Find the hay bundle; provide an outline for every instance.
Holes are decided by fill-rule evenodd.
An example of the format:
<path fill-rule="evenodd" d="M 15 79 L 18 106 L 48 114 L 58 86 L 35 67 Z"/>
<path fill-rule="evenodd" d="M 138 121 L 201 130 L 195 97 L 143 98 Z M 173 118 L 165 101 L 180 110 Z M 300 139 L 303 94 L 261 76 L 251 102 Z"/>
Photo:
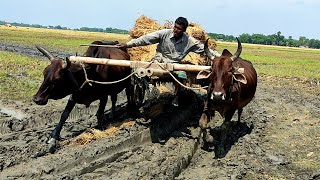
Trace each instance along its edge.
<path fill-rule="evenodd" d="M 205 42 L 209 37 L 206 33 L 200 26 L 199 24 L 194 23 L 190 23 L 186 31 L 189 36 L 191 36 L 196 39 L 202 43 L 206 43 Z M 191 52 L 185 57 L 185 59 L 181 62 L 184 63 L 185 63 L 197 65 L 206 65 L 208 60 L 206 56 L 204 56 Z M 210 39 L 208 42 L 208 45 L 210 49 L 215 49 L 217 44 L 216 43 L 214 40 Z"/>
<path fill-rule="evenodd" d="M 128 49 L 128 52 L 131 58 L 131 60 L 139 61 L 143 61 L 147 62 L 151 61 L 151 60 L 154 56 L 156 52 L 157 43 L 152 45 L 144 46 L 135 47 Z"/>
<path fill-rule="evenodd" d="M 173 21 L 166 20 L 166 21 L 163 26 L 164 29 L 171 29 L 175 26 L 174 25 Z"/>
<path fill-rule="evenodd" d="M 190 24 L 187 29 L 187 33 L 188 35 L 193 37 L 198 40 L 202 43 L 206 43 L 205 42 L 209 37 L 206 33 L 200 26 L 199 24 L 194 23 L 190 23 Z M 216 40 L 211 39 L 209 39 L 208 44 L 209 48 L 214 49 L 215 49 L 217 45 L 215 41 Z"/>
<path fill-rule="evenodd" d="M 188 27 L 186 33 L 187 31 L 187 34 L 193 37 L 198 40 L 203 42 L 203 40 L 205 40 L 207 35 L 206 34 L 204 30 L 200 27 L 201 26 L 195 23 L 190 23 Z"/>
<path fill-rule="evenodd" d="M 163 29 L 163 27 L 158 23 L 154 20 L 145 16 L 142 15 L 137 19 L 133 28 L 129 33 L 131 38 L 135 39 L 152 32 Z M 136 47 L 132 48 L 129 49 L 128 52 L 132 60 L 141 61 L 152 61 L 150 60 L 154 57 L 156 50 L 156 44 L 153 45 Z"/>
<path fill-rule="evenodd" d="M 167 28 L 172 28 L 174 22 L 168 21 L 162 26 L 154 20 L 151 19 L 145 16 L 140 16 L 136 21 L 134 27 L 129 33 L 132 38 L 137 38 L 143 35 L 159 30 Z M 135 47 L 128 50 L 132 60 L 143 61 L 150 61 L 154 56 L 156 52 L 156 45 L 150 45 L 146 46 Z M 194 23 L 190 23 L 190 25 L 187 29 L 187 33 L 191 36 L 203 43 L 204 43 L 209 36 L 206 33 L 198 24 Z M 198 65 L 206 65 L 207 59 L 205 56 L 201 56 L 198 54 L 190 52 L 181 63 L 191 64 Z M 212 50 L 216 48 L 216 42 L 210 38 L 209 42 L 209 46 Z"/>
<path fill-rule="evenodd" d="M 159 30 L 163 29 L 163 27 L 158 23 L 154 20 L 142 15 L 136 21 L 134 26 L 132 30 L 129 31 L 130 36 L 133 38 L 137 38 L 142 36 L 143 35 Z"/>
<path fill-rule="evenodd" d="M 115 134 L 119 132 L 119 130 L 124 128 L 133 126 L 136 123 L 133 121 L 129 121 L 121 123 L 120 123 L 110 127 L 103 131 L 102 131 L 95 129 L 89 129 L 83 133 L 78 136 L 74 139 L 69 142 L 65 142 L 64 145 L 71 144 L 77 144 L 84 145 L 89 143 L 95 140 L 110 136 Z"/>

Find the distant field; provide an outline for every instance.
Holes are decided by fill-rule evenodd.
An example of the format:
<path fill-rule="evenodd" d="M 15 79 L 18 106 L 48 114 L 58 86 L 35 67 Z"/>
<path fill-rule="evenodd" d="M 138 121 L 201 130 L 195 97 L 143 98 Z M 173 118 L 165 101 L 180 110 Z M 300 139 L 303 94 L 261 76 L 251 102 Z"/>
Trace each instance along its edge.
<path fill-rule="evenodd" d="M 305 79 L 313 79 L 320 80 L 320 50 L 272 46 L 243 44 L 242 58 L 250 60 L 258 71 L 258 75 L 262 75 L 282 77 L 295 77 Z M 50 50 L 64 51 L 82 54 L 87 47 L 80 47 L 79 44 L 88 44 L 95 40 L 117 40 L 121 42 L 126 42 L 130 39 L 129 35 L 112 34 L 104 33 L 85 32 L 65 30 L 59 30 L 17 27 L 8 27 L 0 26 L 0 43 L 11 44 L 20 44 L 26 46 L 33 47 L 36 45 L 40 45 Z M 47 62 L 39 62 L 37 59 L 11 53 L 0 51 L 0 81 L 1 85 L 0 90 L 1 94 L 11 94 L 10 90 L 15 89 L 17 90 L 16 98 L 20 98 L 23 91 L 30 91 L 34 92 L 37 86 L 37 82 L 41 80 L 41 73 Z M 220 52 L 225 48 L 229 49 L 233 54 L 236 50 L 236 43 L 218 42 L 217 50 Z"/>
<path fill-rule="evenodd" d="M 79 44 L 86 44 L 96 40 L 105 40 L 125 42 L 129 39 L 129 35 L 114 34 L 91 32 L 86 32 L 66 30 L 59 30 L 38 28 L 16 27 L 8 27 L 0 26 L 0 43 L 7 43 L 20 44 L 28 46 L 40 45 L 45 47 L 49 49 L 59 49 L 62 51 L 84 52 L 86 47 L 80 47 Z"/>
<path fill-rule="evenodd" d="M 320 79 L 320 50 L 316 49 L 310 49 L 289 47 L 269 46 L 265 45 L 243 44 L 243 50 L 241 56 L 243 58 L 249 60 L 253 63 L 259 74 L 283 77 L 289 77 L 308 78 L 306 79 L 313 78 Z M 218 51 L 221 52 L 225 48 L 229 49 L 232 53 L 236 51 L 236 44 L 234 43 L 218 42 Z"/>

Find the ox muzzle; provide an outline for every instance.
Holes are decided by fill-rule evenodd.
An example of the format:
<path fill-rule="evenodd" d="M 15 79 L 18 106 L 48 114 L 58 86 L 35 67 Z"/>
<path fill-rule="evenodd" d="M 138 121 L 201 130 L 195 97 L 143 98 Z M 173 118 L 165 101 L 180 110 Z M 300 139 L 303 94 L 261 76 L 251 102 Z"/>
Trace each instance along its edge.
<path fill-rule="evenodd" d="M 46 105 L 48 101 L 47 99 L 41 98 L 40 97 L 35 95 L 36 96 L 33 96 L 32 100 L 38 105 Z"/>
<path fill-rule="evenodd" d="M 226 94 L 222 92 L 212 92 L 210 98 L 212 101 L 216 101 L 217 102 L 226 100 Z"/>

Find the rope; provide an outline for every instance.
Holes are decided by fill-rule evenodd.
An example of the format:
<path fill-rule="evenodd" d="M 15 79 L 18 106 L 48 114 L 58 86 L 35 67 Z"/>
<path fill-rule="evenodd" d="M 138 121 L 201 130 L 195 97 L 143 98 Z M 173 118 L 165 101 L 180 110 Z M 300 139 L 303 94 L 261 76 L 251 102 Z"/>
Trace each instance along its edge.
<path fill-rule="evenodd" d="M 207 86 L 196 88 L 191 87 L 187 86 L 182 83 L 169 71 L 165 68 L 157 61 L 155 61 L 163 70 L 169 73 L 169 74 L 178 84 L 187 89 L 194 90 L 199 90 L 203 89 L 205 90 L 210 86 Z"/>
<path fill-rule="evenodd" d="M 85 82 L 81 85 L 80 89 L 82 89 L 84 85 L 88 83 L 91 87 L 93 85 L 90 83 L 94 83 L 106 85 L 118 83 L 124 81 L 129 78 L 134 74 L 137 72 L 135 71 L 134 71 L 130 74 L 124 78 L 123 78 L 119 80 L 108 82 L 102 82 L 88 79 L 85 67 L 83 63 L 80 63 L 80 64 L 82 67 L 84 72 L 85 78 Z M 150 62 L 150 63 L 143 67 L 144 68 L 146 68 L 150 66 L 153 62 Z"/>
<path fill-rule="evenodd" d="M 85 82 L 81 85 L 80 89 L 82 89 L 84 85 L 88 83 L 91 87 L 92 85 L 91 83 L 103 84 L 106 85 L 118 83 L 124 81 L 129 78 L 138 71 L 133 71 L 130 75 L 126 76 L 126 77 L 116 81 L 106 82 L 102 82 L 88 79 L 84 64 L 82 63 L 79 64 L 82 66 L 85 76 Z M 178 84 L 187 89 L 194 90 L 199 90 L 203 89 L 205 90 L 210 86 L 207 86 L 195 88 L 188 86 L 187 86 L 182 83 L 169 71 L 164 67 L 157 61 L 156 60 L 151 62 L 145 66 L 142 67 L 145 68 L 149 67 L 152 63 L 156 63 L 165 71 L 169 73 L 169 74 Z"/>

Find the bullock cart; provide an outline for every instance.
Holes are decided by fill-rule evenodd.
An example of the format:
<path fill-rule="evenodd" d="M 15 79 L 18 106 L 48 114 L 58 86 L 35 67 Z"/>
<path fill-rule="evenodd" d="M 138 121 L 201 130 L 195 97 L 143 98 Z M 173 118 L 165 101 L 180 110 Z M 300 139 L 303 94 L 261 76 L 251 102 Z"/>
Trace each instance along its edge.
<path fill-rule="evenodd" d="M 211 66 L 205 66 L 185 64 L 169 63 L 160 63 L 156 61 L 151 62 L 147 62 L 127 60 L 118 60 L 103 58 L 84 57 L 78 56 L 70 56 L 69 58 L 71 62 L 76 63 L 101 64 L 101 65 L 116 66 L 129 67 L 132 69 L 132 73 L 127 77 L 123 79 L 131 78 L 134 89 L 134 98 L 137 105 L 141 105 L 144 100 L 145 91 L 148 87 L 149 81 L 145 80 L 147 79 L 168 77 L 171 76 L 173 81 L 177 81 L 180 85 L 187 89 L 197 90 L 207 88 L 205 87 L 200 87 L 196 88 L 184 85 L 171 73 L 174 71 L 183 71 L 197 73 L 204 70 L 209 70 Z M 119 82 L 121 80 L 113 82 L 98 82 L 87 79 L 86 81 L 89 83 L 91 82 L 96 83 L 111 84 Z"/>

